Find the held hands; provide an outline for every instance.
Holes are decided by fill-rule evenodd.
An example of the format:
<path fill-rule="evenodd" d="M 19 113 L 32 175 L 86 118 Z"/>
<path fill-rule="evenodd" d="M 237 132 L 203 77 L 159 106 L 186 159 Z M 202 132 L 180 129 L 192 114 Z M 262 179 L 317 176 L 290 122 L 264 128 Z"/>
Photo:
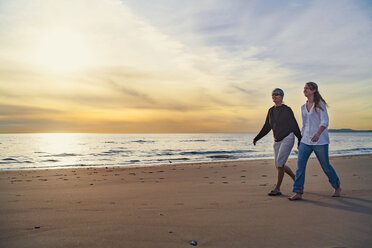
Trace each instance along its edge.
<path fill-rule="evenodd" d="M 319 140 L 320 134 L 316 133 L 315 133 L 311 140 L 313 142 L 317 142 Z"/>
<path fill-rule="evenodd" d="M 320 126 L 318 130 L 314 135 L 311 140 L 312 142 L 316 142 L 318 141 L 320 136 L 322 133 L 326 128 L 325 126 Z"/>

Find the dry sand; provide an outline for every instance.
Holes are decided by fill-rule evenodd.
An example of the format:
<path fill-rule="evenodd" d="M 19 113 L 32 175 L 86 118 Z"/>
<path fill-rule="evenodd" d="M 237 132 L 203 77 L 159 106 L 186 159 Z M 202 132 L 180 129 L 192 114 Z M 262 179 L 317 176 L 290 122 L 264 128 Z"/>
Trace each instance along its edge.
<path fill-rule="evenodd" d="M 372 155 L 336 157 L 330 159 L 339 175 L 343 191 L 343 198 L 331 198 L 332 190 L 317 161 L 311 158 L 307 171 L 304 200 L 291 203 L 287 198 L 291 194 L 292 182 L 288 175 L 283 179 L 282 196 L 271 197 L 266 195 L 275 182 L 276 172 L 272 160 L 245 161 L 174 165 L 140 168 L 88 168 L 53 170 L 15 171 L 0 171 L 0 247 L 87 247 L 91 248 L 122 247 L 191 247 L 190 240 L 197 240 L 197 247 L 302 247 L 372 247 Z M 288 164 L 295 171 L 296 160 L 290 160 Z"/>

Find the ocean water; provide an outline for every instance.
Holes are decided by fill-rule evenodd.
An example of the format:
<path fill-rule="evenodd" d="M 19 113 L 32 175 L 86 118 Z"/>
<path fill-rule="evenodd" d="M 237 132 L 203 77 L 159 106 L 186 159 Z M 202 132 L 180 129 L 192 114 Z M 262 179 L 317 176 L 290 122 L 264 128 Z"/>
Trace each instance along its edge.
<path fill-rule="evenodd" d="M 175 163 L 184 163 L 262 159 L 273 158 L 273 138 L 271 133 L 259 141 L 254 147 L 252 141 L 256 134 L 250 133 L 242 133 L 208 134 L 201 134 L 0 134 L 0 170 L 39 169 L 45 169 L 77 167 L 127 167 L 157 165 Z M 330 133 L 330 156 L 368 154 L 372 154 L 372 133 Z M 296 144 L 290 156 L 295 159 L 297 152 Z"/>

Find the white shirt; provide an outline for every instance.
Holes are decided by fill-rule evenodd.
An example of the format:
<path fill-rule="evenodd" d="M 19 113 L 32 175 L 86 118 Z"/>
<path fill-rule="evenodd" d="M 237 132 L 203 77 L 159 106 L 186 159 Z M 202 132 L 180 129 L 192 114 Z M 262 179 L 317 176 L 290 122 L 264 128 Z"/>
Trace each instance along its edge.
<path fill-rule="evenodd" d="M 317 108 L 315 112 L 314 103 L 309 112 L 307 109 L 305 104 L 301 106 L 303 124 L 302 131 L 302 137 L 301 142 L 310 145 L 324 145 L 330 143 L 328 132 L 329 119 L 327 111 L 325 104 L 321 100 L 320 105 L 323 109 Z M 321 125 L 327 128 L 322 132 L 317 142 L 312 142 L 311 140 L 314 135 L 318 130 Z"/>

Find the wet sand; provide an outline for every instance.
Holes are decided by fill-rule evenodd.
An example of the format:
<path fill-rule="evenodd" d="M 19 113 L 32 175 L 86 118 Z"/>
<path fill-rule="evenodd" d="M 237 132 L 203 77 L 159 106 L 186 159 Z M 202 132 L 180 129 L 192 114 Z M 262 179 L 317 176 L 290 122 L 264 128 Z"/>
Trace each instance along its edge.
<path fill-rule="evenodd" d="M 330 197 L 333 191 L 316 160 L 311 159 L 308 166 L 306 178 L 304 200 L 292 202 L 286 198 L 291 195 L 292 181 L 289 176 L 285 176 L 282 187 L 282 196 L 271 197 L 267 195 L 275 183 L 276 171 L 272 160 L 265 160 L 169 165 L 152 167 L 132 168 L 87 168 L 54 170 L 12 171 L 0 171 L 0 247 L 87 247 L 91 248 L 122 247 L 191 247 L 190 240 L 197 240 L 197 247 L 330 247 L 372 247 L 372 155 L 356 156 L 332 157 L 331 162 L 340 177 L 343 197 L 337 198 Z M 296 160 L 290 160 L 288 164 L 295 171 Z"/>

